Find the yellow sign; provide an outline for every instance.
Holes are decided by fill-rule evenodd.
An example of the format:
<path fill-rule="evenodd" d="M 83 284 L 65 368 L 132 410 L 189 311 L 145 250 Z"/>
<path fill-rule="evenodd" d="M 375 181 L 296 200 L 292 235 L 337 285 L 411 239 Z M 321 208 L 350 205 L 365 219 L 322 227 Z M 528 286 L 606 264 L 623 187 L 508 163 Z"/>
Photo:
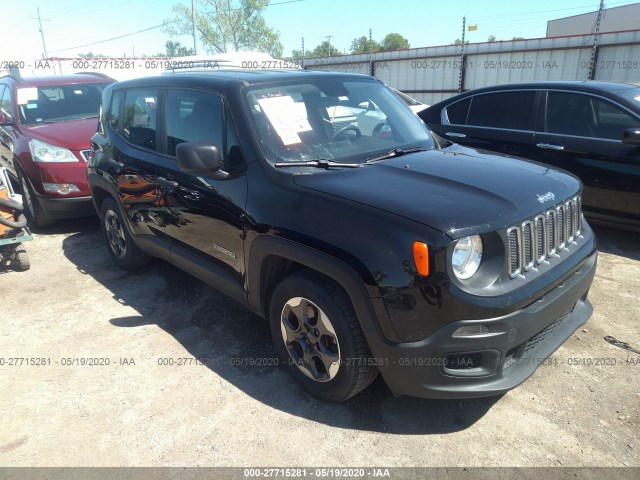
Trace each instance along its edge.
<path fill-rule="evenodd" d="M 468 31 L 476 31 L 478 27 L 478 24 L 474 24 L 476 25 L 469 25 L 468 27 Z"/>

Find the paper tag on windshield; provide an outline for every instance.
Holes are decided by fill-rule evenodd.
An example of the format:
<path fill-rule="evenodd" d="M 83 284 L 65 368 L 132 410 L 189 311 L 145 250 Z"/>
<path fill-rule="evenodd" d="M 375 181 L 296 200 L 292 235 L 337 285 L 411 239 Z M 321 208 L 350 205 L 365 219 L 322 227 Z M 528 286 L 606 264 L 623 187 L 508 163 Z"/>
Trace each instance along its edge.
<path fill-rule="evenodd" d="M 29 87 L 27 88 L 19 88 L 17 91 L 17 103 L 20 105 L 24 105 L 31 101 L 36 101 L 38 98 L 38 94 L 37 87 Z"/>
<path fill-rule="evenodd" d="M 260 106 L 280 137 L 285 146 L 303 143 L 298 134 L 298 133 L 312 130 L 307 118 L 307 113 L 305 105 L 303 102 L 296 103 L 291 96 L 280 96 L 261 99 L 257 100 Z"/>

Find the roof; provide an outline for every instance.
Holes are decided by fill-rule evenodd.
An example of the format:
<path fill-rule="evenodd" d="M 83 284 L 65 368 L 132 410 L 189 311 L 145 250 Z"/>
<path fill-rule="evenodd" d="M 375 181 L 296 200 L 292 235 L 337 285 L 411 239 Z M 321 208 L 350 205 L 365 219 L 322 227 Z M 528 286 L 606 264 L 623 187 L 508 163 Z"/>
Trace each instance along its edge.
<path fill-rule="evenodd" d="M 102 74 L 92 73 L 77 73 L 79 74 L 63 75 L 28 77 L 22 77 L 22 78 L 9 75 L 0 78 L 0 80 L 8 78 L 13 79 L 20 87 L 58 85 L 77 84 L 98 83 L 115 82 L 115 79 Z"/>
<path fill-rule="evenodd" d="M 544 81 L 540 82 L 530 82 L 507 84 L 503 84 L 471 90 L 465 93 L 501 90 L 508 89 L 550 89 L 569 88 L 573 90 L 584 91 L 601 91 L 614 92 L 631 88 L 638 88 L 640 84 L 636 83 L 610 82 L 600 81 Z"/>
<path fill-rule="evenodd" d="M 251 85 L 276 81 L 303 79 L 311 79 L 335 77 L 359 79 L 369 79 L 373 81 L 380 81 L 373 77 L 348 73 L 328 72 L 313 70 L 284 70 L 262 69 L 257 70 L 239 69 L 226 70 L 222 69 L 206 69 L 201 71 L 190 70 L 186 71 L 178 71 L 174 73 L 165 73 L 159 76 L 145 77 L 119 82 L 115 88 L 119 86 L 127 87 L 136 86 L 168 86 L 203 87 L 214 85 L 218 86 L 235 83 L 242 83 L 246 85 Z"/>

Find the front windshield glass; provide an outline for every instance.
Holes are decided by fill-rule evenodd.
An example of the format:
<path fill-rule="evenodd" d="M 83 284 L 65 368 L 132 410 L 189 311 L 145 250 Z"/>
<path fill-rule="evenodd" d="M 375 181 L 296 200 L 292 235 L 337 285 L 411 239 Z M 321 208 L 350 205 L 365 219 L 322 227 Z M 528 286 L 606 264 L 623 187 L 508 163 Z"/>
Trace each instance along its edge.
<path fill-rule="evenodd" d="M 109 83 L 95 83 L 91 84 L 80 84 L 58 85 L 19 88 L 17 92 L 17 102 L 22 123 L 26 125 L 32 125 L 78 119 L 98 117 L 101 101 L 102 91 Z"/>
<path fill-rule="evenodd" d="M 250 115 L 259 140 L 269 160 L 275 162 L 292 162 L 326 160 L 342 163 L 362 163 L 371 158 L 393 150 L 420 147 L 426 149 L 436 148 L 429 130 L 392 91 L 379 82 L 365 78 L 361 79 L 323 78 L 302 78 L 298 81 L 259 87 L 248 90 L 246 94 Z"/>
<path fill-rule="evenodd" d="M 620 96 L 626 98 L 626 99 L 634 101 L 636 104 L 640 106 L 640 87 L 635 87 L 637 88 L 630 88 L 625 90 L 617 91 L 615 92 Z"/>

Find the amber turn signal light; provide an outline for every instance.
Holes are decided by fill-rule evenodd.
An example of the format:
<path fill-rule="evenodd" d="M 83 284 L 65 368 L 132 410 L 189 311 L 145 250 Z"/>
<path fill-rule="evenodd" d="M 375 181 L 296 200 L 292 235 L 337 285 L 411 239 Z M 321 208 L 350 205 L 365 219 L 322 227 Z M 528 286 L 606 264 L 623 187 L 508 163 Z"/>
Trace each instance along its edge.
<path fill-rule="evenodd" d="M 418 274 L 422 276 L 429 276 L 429 254 L 428 247 L 425 243 L 419 242 L 413 242 L 413 253 L 414 261 Z"/>

